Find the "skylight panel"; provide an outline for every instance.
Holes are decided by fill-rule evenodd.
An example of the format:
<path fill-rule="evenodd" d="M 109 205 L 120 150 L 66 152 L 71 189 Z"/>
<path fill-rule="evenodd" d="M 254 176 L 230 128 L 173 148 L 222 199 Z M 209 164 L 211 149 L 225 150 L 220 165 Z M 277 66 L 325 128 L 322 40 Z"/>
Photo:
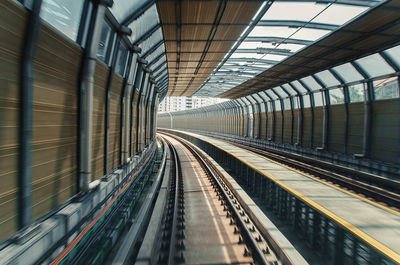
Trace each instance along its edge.
<path fill-rule="evenodd" d="M 368 9 L 368 7 L 365 7 L 348 5 L 332 4 L 325 10 L 314 19 L 313 18 L 313 22 L 325 23 L 332 24 L 343 25 Z"/>
<path fill-rule="evenodd" d="M 129 25 L 129 28 L 133 29 L 132 30 L 132 35 L 128 37 L 134 42 L 135 41 L 145 34 L 149 29 L 154 27 L 155 26 L 160 23 L 158 16 L 157 8 L 156 5 L 154 5 L 148 9 L 145 13 L 136 20 Z"/>
<path fill-rule="evenodd" d="M 261 20 L 295 20 L 308 21 L 314 17 L 317 14 L 323 10 L 325 6 L 317 4 L 313 2 L 298 2 L 295 1 L 291 2 L 275 2 L 266 13 Z"/>
<path fill-rule="evenodd" d="M 396 63 L 399 68 L 400 66 L 400 45 L 396 46 L 385 51 L 385 53 L 389 55 L 392 60 Z"/>
<path fill-rule="evenodd" d="M 256 37 L 254 36 L 261 37 L 270 37 L 270 36 L 287 38 L 297 30 L 296 28 L 283 27 L 277 26 L 256 26 L 254 28 L 249 35 L 251 37 Z"/>
<path fill-rule="evenodd" d="M 262 58 L 264 54 L 260 53 L 236 53 L 232 54 L 231 58 L 253 58 L 260 59 Z"/>
<path fill-rule="evenodd" d="M 337 71 L 342 78 L 347 82 L 351 82 L 363 80 L 364 79 L 360 73 L 349 63 L 346 63 L 333 68 L 333 69 Z"/>
<path fill-rule="evenodd" d="M 299 30 L 296 33 L 289 37 L 292 39 L 299 39 L 306 40 L 315 41 L 328 34 L 332 32 L 330 31 L 317 29 L 303 28 Z"/>
<path fill-rule="evenodd" d="M 279 98 L 284 98 L 289 96 L 285 93 L 281 87 L 274 87 L 273 90 L 281 97 Z"/>
<path fill-rule="evenodd" d="M 285 84 L 281 86 L 289 93 L 289 94 L 293 96 L 293 95 L 297 95 L 297 93 L 289 84 Z"/>
<path fill-rule="evenodd" d="M 296 81 L 290 82 L 301 94 L 304 94 L 308 92 L 308 90 L 302 86 L 300 82 L 298 80 L 294 80 Z"/>
<path fill-rule="evenodd" d="M 327 86 L 328 87 L 330 87 L 340 85 L 340 82 L 334 77 L 332 73 L 327 70 L 325 70 L 316 74 L 316 76 L 322 80 Z"/>
<path fill-rule="evenodd" d="M 321 89 L 321 87 L 316 81 L 313 77 L 309 76 L 306 77 L 301 79 L 309 88 L 313 91 Z"/>
<path fill-rule="evenodd" d="M 278 55 L 272 54 L 266 54 L 262 56 L 262 59 L 271 60 L 281 61 L 289 56 Z"/>
<path fill-rule="evenodd" d="M 125 19 L 131 14 L 136 11 L 138 7 L 142 4 L 143 0 L 117 0 L 119 1 L 114 1 L 111 11 L 115 17 L 119 22 L 121 22 Z"/>
<path fill-rule="evenodd" d="M 394 69 L 388 65 L 386 61 L 378 54 L 372 54 L 374 55 L 367 56 L 357 60 L 356 61 L 361 67 L 369 76 L 370 77 L 375 77 L 388 74 L 394 73 Z"/>

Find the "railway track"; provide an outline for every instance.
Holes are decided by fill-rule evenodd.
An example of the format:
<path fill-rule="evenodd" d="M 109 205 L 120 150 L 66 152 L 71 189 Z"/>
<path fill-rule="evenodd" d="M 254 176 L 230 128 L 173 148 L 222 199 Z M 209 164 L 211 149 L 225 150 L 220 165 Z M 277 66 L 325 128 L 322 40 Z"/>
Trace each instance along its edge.
<path fill-rule="evenodd" d="M 351 168 L 333 164 L 328 162 L 307 157 L 295 154 L 287 154 L 287 152 L 280 154 L 268 150 L 264 150 L 263 146 L 258 146 L 258 147 L 246 145 L 242 142 L 238 142 L 237 139 L 213 135 L 206 135 L 229 143 L 260 155 L 303 172 L 340 186 L 347 189 L 370 198 L 380 203 L 400 210 L 400 197 L 399 193 L 400 189 L 400 181 L 395 180 L 380 176 L 361 171 Z"/>
<path fill-rule="evenodd" d="M 167 205 L 163 214 L 161 229 L 158 233 L 160 240 L 155 242 L 158 264 L 265 264 L 278 265 L 283 264 L 273 249 L 247 213 L 233 192 L 226 183 L 223 175 L 216 166 L 211 163 L 205 155 L 198 151 L 197 147 L 175 136 L 162 134 L 162 137 L 166 142 L 170 150 L 171 172 L 168 190 Z"/>

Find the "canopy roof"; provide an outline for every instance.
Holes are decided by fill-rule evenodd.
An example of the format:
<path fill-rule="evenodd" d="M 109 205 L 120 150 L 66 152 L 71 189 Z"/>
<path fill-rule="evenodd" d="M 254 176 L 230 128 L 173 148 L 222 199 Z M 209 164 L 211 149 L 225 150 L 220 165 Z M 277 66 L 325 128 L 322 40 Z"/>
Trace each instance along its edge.
<path fill-rule="evenodd" d="M 141 48 L 140 57 L 148 62 L 146 66 L 150 71 L 151 69 L 153 79 L 156 81 L 160 94 L 160 98 L 164 97 L 168 89 L 168 75 L 167 60 L 163 33 L 157 8 L 156 1 L 152 0 L 119 0 L 114 2 L 111 12 L 119 23 L 130 28 L 133 34 L 129 36 L 129 40 L 135 45 Z"/>
<path fill-rule="evenodd" d="M 398 11 L 399 3 L 395 1 L 362 0 L 312 1 L 308 0 L 292 1 L 283 0 L 273 1 L 229 1 L 200 0 L 196 1 L 157 1 L 166 44 L 169 73 L 169 88 L 168 95 L 179 96 L 183 95 L 214 96 L 236 98 L 279 85 L 383 49 L 399 41 Z"/>

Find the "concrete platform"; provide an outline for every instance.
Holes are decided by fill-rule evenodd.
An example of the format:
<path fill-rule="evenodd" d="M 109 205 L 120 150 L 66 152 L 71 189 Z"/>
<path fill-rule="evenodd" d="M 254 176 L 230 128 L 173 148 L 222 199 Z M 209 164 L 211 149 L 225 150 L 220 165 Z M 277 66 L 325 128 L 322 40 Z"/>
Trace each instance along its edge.
<path fill-rule="evenodd" d="M 294 170 L 249 151 L 243 149 L 222 141 L 202 135 L 181 131 L 179 133 L 188 135 L 213 145 L 229 153 L 261 174 L 267 177 L 297 197 L 300 198 L 312 207 L 343 227 L 357 237 L 397 264 L 400 262 L 400 213 L 384 206 L 330 184 L 311 177 L 298 171 Z"/>

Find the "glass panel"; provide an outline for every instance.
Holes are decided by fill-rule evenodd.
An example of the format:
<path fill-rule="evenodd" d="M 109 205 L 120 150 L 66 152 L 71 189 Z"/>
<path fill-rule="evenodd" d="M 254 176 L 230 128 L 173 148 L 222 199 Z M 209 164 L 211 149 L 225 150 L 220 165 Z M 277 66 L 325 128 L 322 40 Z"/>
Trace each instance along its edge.
<path fill-rule="evenodd" d="M 334 70 L 338 72 L 338 73 L 345 81 L 346 82 L 352 82 L 362 80 L 364 79 L 361 75 L 350 63 L 346 63 L 346 64 L 341 65 L 333 68 Z"/>
<path fill-rule="evenodd" d="M 273 101 L 275 102 L 275 111 L 281 111 L 282 107 L 281 106 L 281 102 L 282 101 L 278 100 Z"/>
<path fill-rule="evenodd" d="M 331 73 L 327 70 L 320 72 L 315 75 L 323 81 L 327 86 L 328 87 L 330 87 L 340 85 L 340 82 L 334 77 L 332 73 Z"/>
<path fill-rule="evenodd" d="M 299 107 L 299 97 L 298 96 L 294 96 L 293 99 L 293 107 L 294 109 L 298 109 Z"/>
<path fill-rule="evenodd" d="M 385 53 L 387 53 L 390 57 L 397 65 L 399 68 L 400 66 L 400 45 L 398 46 L 396 46 L 385 51 Z"/>
<path fill-rule="evenodd" d="M 120 74 L 123 78 L 126 66 L 128 51 L 124 44 L 122 43 L 121 43 L 119 48 L 119 52 L 118 57 L 116 64 L 116 73 Z"/>
<path fill-rule="evenodd" d="M 106 60 L 107 54 L 108 51 L 111 46 L 111 35 L 112 33 L 111 28 L 105 20 L 103 23 L 102 30 L 98 47 L 97 58 L 106 63 L 107 64 Z"/>
<path fill-rule="evenodd" d="M 142 56 L 144 54 L 155 45 L 160 41 L 163 40 L 162 31 L 162 30 L 160 27 L 158 30 L 154 32 L 151 36 L 140 44 L 139 43 L 139 47 L 143 50 L 141 52 Z M 163 46 L 162 44 L 161 46 Z"/>
<path fill-rule="evenodd" d="M 84 1 L 80 0 L 67 0 L 69 1 L 61 0 L 44 0 L 41 9 L 40 15 L 44 20 L 71 39 L 75 41 L 77 37 L 82 11 Z"/>
<path fill-rule="evenodd" d="M 131 14 L 135 12 L 137 8 L 138 8 L 142 5 L 144 1 L 142 0 L 116 0 L 118 1 L 114 1 L 113 8 L 112 6 L 111 11 L 117 20 L 120 22 L 125 19 Z"/>
<path fill-rule="evenodd" d="M 303 98 L 303 102 L 304 108 L 308 108 L 311 107 L 310 96 L 311 95 L 304 95 Z"/>
<path fill-rule="evenodd" d="M 364 101 L 364 88 L 365 84 L 363 83 L 359 83 L 361 84 L 352 85 L 348 87 L 349 90 L 350 102 L 360 102 Z"/>
<path fill-rule="evenodd" d="M 291 95 L 297 95 L 297 93 L 289 84 L 285 84 L 281 86 Z"/>
<path fill-rule="evenodd" d="M 255 36 L 260 37 L 270 37 L 270 36 L 287 38 L 288 37 L 292 34 L 296 32 L 296 28 L 281 27 L 263 26 L 256 26 L 248 36 L 253 37 Z"/>
<path fill-rule="evenodd" d="M 341 25 L 348 22 L 349 21 L 363 12 L 368 9 L 367 7 L 348 5 L 347 5 L 334 4 L 330 6 L 320 14 L 314 19 L 313 18 L 313 22 L 325 23 Z"/>
<path fill-rule="evenodd" d="M 148 9 L 145 13 L 132 23 L 128 27 L 132 29 L 132 35 L 128 37 L 133 41 L 133 42 L 137 40 L 141 37 L 149 30 L 158 24 L 159 24 L 159 18 L 156 5 L 154 5 Z"/>
<path fill-rule="evenodd" d="M 302 86 L 300 82 L 296 80 L 292 82 L 289 82 L 302 94 L 304 94 L 308 92 L 308 90 Z"/>
<path fill-rule="evenodd" d="M 323 5 L 317 5 L 313 2 L 300 2 L 292 1 L 290 2 L 274 2 L 263 17 L 262 20 L 295 20 L 308 21 L 312 19 L 316 15 L 326 7 Z"/>
<path fill-rule="evenodd" d="M 279 97 L 283 99 L 284 98 L 289 96 L 283 91 L 284 90 L 280 87 L 275 87 L 274 86 L 273 91 L 279 95 Z"/>
<path fill-rule="evenodd" d="M 328 34 L 332 32 L 327 30 L 313 29 L 307 28 L 303 28 L 299 30 L 296 33 L 289 37 L 292 39 L 301 39 L 306 40 L 315 41 Z"/>
<path fill-rule="evenodd" d="M 238 48 L 239 49 L 263 49 L 261 48 L 274 49 L 278 48 L 281 49 L 285 49 L 291 52 L 295 52 L 305 47 L 305 45 L 297 44 L 280 43 L 270 42 L 248 42 L 244 41 Z"/>
<path fill-rule="evenodd" d="M 273 100 L 278 99 L 278 96 L 270 90 L 266 90 L 265 93 L 269 95 L 272 99 Z"/>
<path fill-rule="evenodd" d="M 313 77 L 309 76 L 301 79 L 312 91 L 319 90 L 322 88 L 316 81 Z"/>
<path fill-rule="evenodd" d="M 362 58 L 355 61 L 360 64 L 361 68 L 367 73 L 369 77 L 375 77 L 387 74 L 393 73 L 394 69 L 388 65 L 384 59 L 378 54 L 375 54 Z"/>
<path fill-rule="evenodd" d="M 322 92 L 314 92 L 314 105 L 315 107 L 322 106 L 323 104 L 323 96 Z"/>
<path fill-rule="evenodd" d="M 335 88 L 337 89 L 333 89 L 329 90 L 330 102 L 331 105 L 342 104 L 344 104 L 344 92 L 343 88 Z"/>
<path fill-rule="evenodd" d="M 373 86 L 374 90 L 375 100 L 379 100 L 397 98 L 399 97 L 399 82 L 398 77 L 390 77 L 392 78 L 388 78 L 379 80 L 373 82 Z"/>
<path fill-rule="evenodd" d="M 289 98 L 285 98 L 284 101 L 284 109 L 286 110 L 290 110 L 291 108 L 290 99 Z"/>

